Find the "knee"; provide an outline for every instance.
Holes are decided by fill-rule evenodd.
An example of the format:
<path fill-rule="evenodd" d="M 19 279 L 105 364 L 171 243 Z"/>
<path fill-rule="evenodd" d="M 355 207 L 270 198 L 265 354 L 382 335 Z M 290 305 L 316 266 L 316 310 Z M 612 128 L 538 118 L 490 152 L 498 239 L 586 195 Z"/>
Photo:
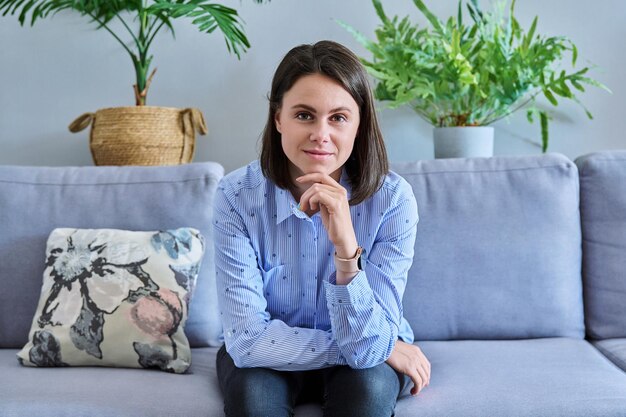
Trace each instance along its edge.
<path fill-rule="evenodd" d="M 342 373 L 334 383 L 339 383 L 343 388 L 340 395 L 336 397 L 327 392 L 326 410 L 328 415 L 363 416 L 389 416 L 393 415 L 399 392 L 399 381 L 394 371 L 386 365 L 386 363 L 372 368 L 362 369 L 349 369 Z"/>
<path fill-rule="evenodd" d="M 384 364 L 376 367 L 359 370 L 360 377 L 355 379 L 355 390 L 361 393 L 365 400 L 364 403 L 370 403 L 370 405 L 378 405 L 382 411 L 390 408 L 391 412 L 395 406 L 399 390 L 397 379 L 393 372 L 387 372 L 382 366 L 389 366 Z"/>
<path fill-rule="evenodd" d="M 278 381 L 272 382 L 273 377 L 263 370 L 250 368 L 245 378 L 239 378 L 237 383 L 231 384 L 224 393 L 224 410 L 227 417 L 258 417 L 289 416 L 293 416 L 293 408 L 288 390 L 284 389 L 284 385 Z"/>

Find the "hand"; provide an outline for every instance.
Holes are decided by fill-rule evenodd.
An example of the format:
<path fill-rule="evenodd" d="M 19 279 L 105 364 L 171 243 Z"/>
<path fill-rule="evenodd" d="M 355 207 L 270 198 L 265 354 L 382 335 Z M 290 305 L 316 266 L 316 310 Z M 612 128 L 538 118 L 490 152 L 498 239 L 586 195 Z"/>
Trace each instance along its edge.
<path fill-rule="evenodd" d="M 429 385 L 431 369 L 431 365 L 419 347 L 411 344 L 406 343 L 400 340 L 397 340 L 391 355 L 386 361 L 393 369 L 410 377 L 414 384 L 411 390 L 411 395 L 417 395 L 425 386 Z"/>
<path fill-rule="evenodd" d="M 300 208 L 302 211 L 319 209 L 322 217 L 322 221 L 329 238 L 334 245 L 338 256 L 345 258 L 351 258 L 355 254 L 358 245 L 351 219 L 346 189 L 338 183 L 329 175 L 320 173 L 310 173 L 295 179 L 299 184 L 314 183 L 302 195 L 300 199 Z"/>

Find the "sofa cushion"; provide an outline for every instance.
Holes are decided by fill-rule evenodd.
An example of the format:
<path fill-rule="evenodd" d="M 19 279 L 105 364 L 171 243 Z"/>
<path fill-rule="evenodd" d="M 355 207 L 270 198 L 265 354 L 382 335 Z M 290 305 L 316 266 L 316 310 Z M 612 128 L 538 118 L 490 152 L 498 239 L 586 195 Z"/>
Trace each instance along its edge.
<path fill-rule="evenodd" d="M 482 416 L 603 417 L 623 417 L 626 409 L 626 374 L 611 363 L 586 341 L 578 339 L 562 338 L 505 341 L 466 341 L 426 342 L 418 343 L 431 363 L 431 383 L 417 397 L 400 398 L 396 408 L 396 415 L 406 417 L 451 417 Z"/>
<path fill-rule="evenodd" d="M 616 338 L 626 338 L 626 155 L 626 151 L 605 151 L 582 156 L 576 160 L 580 173 L 581 207 L 583 242 L 583 275 L 585 306 L 585 317 L 588 337 L 595 339 Z"/>
<path fill-rule="evenodd" d="M 626 375 L 612 364 L 587 342 L 579 339 L 552 338 L 514 341 L 431 341 L 418 343 L 432 364 L 431 384 L 415 397 L 401 397 L 396 408 L 396 416 L 532 416 L 553 417 L 622 416 L 626 406 Z M 96 417 L 223 416 L 223 400 L 219 389 L 215 368 L 216 348 L 192 349 L 193 361 L 189 374 L 179 375 L 116 368 L 72 368 L 38 369 L 20 367 L 14 359 L 16 350 L 0 348 L 0 402 L 3 406 L 0 415 L 15 417 L 38 415 L 71 417 L 88 415 Z M 315 403 L 296 406 L 296 417 L 322 417 L 321 407 Z"/>
<path fill-rule="evenodd" d="M 619 367 L 626 372 L 626 338 L 620 338 L 618 339 L 613 339 L 595 340 L 591 343 L 603 354 L 610 360 Z"/>
<path fill-rule="evenodd" d="M 584 340 L 563 338 L 511 341 L 432 341 L 418 343 L 432 364 L 431 384 L 415 397 L 401 397 L 396 408 L 396 415 L 406 417 L 474 416 L 611 417 L 623 416 L 626 409 L 626 375 Z M 1 416 L 24 417 L 38 415 L 49 417 L 93 416 L 100 417 L 223 416 L 223 400 L 219 389 L 215 368 L 216 348 L 192 349 L 193 361 L 189 374 L 178 375 L 118 368 L 70 368 L 40 369 L 20 367 L 14 359 L 15 350 L 0 349 L 0 392 Z M 296 417 L 322 417 L 321 407 L 315 403 L 296 406 Z"/>
<path fill-rule="evenodd" d="M 215 356 L 218 348 L 192 348 L 193 361 L 188 374 L 172 374 L 158 371 L 123 368 L 71 367 L 63 368 L 29 368 L 20 366 L 15 359 L 16 349 L 0 349 L 0 417 L 30 417 L 34 416 L 53 417 L 210 417 L 223 416 L 223 401 L 220 393 L 215 370 Z"/>
<path fill-rule="evenodd" d="M 105 366 L 157 368 L 169 372 L 184 373 L 191 363 L 191 352 L 184 328 L 188 315 L 188 307 L 204 252 L 203 238 L 196 229 L 182 228 L 164 231 L 127 231 L 112 229 L 75 229 L 59 228 L 53 230 L 47 242 L 46 265 L 39 304 L 33 320 L 28 342 L 17 356 L 22 364 L 32 366 Z"/>
<path fill-rule="evenodd" d="M 581 277 L 581 243 L 578 176 L 576 166 L 562 155 L 429 160 L 395 165 L 393 169 L 409 181 L 416 196 L 420 218 L 417 233 L 414 262 L 410 271 L 404 298 L 404 314 L 414 330 L 416 340 L 483 339 L 508 339 L 564 336 L 582 338 L 584 334 Z"/>
<path fill-rule="evenodd" d="M 215 288 L 212 237 L 212 204 L 217 183 L 223 174 L 223 168 L 216 163 L 208 162 L 166 167 L 30 167 L 8 166 L 0 167 L 0 253 L 3 257 L 0 266 L 0 347 L 20 348 L 26 343 L 31 322 L 37 306 L 45 264 L 46 239 L 52 230 L 59 227 L 82 228 L 108 228 L 130 230 L 160 230 L 192 227 L 199 230 L 206 240 L 206 252 L 201 268 L 185 331 L 192 346 L 218 345 L 221 331 Z"/>

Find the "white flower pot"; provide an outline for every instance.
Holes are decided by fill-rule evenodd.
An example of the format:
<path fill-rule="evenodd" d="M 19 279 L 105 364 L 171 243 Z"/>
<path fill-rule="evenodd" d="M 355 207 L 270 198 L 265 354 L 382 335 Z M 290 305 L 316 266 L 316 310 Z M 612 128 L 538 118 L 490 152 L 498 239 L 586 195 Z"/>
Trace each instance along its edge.
<path fill-rule="evenodd" d="M 469 127 L 435 127 L 433 134 L 434 142 L 435 158 L 460 158 L 483 157 L 493 157 L 493 151 L 494 128 L 486 126 L 471 126 Z"/>

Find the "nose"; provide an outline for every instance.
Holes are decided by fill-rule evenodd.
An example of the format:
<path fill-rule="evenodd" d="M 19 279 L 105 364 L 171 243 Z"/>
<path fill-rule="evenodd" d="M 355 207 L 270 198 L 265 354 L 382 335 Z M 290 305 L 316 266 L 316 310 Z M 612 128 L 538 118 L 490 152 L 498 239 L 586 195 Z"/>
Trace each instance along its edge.
<path fill-rule="evenodd" d="M 330 127 L 326 121 L 322 120 L 313 125 L 312 131 L 310 133 L 310 140 L 314 142 L 318 142 L 323 143 L 330 141 Z"/>

